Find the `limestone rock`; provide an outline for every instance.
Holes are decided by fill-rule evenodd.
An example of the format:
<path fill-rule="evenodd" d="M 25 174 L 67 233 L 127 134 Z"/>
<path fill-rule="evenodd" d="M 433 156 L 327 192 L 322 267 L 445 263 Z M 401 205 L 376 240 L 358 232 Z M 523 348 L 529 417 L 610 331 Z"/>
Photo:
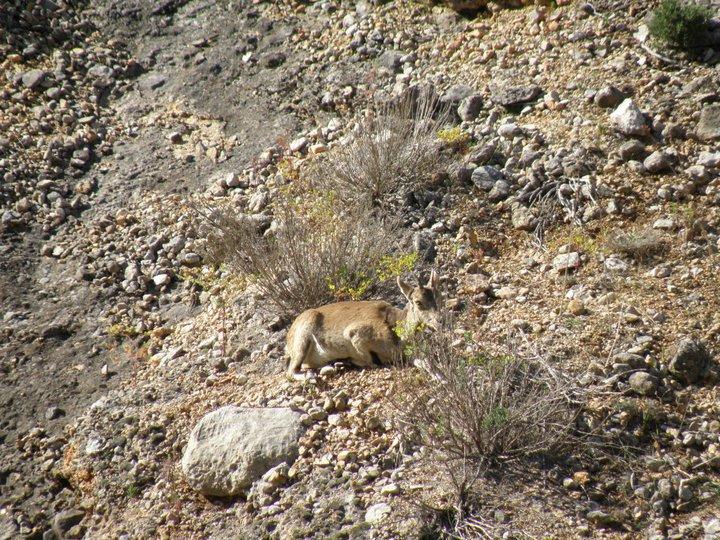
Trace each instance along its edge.
<path fill-rule="evenodd" d="M 271 468 L 283 462 L 290 464 L 296 459 L 298 452 L 298 440 L 301 434 L 300 414 L 288 408 L 241 408 L 233 406 L 225 406 L 204 416 L 193 430 L 182 459 L 182 469 L 190 485 L 203 494 L 214 496 L 233 496 L 246 489 Z"/>
<path fill-rule="evenodd" d="M 648 133 L 648 126 L 645 118 L 643 114 L 634 102 L 629 98 L 624 100 L 610 116 L 611 123 L 614 129 L 625 135 L 644 135 Z"/>

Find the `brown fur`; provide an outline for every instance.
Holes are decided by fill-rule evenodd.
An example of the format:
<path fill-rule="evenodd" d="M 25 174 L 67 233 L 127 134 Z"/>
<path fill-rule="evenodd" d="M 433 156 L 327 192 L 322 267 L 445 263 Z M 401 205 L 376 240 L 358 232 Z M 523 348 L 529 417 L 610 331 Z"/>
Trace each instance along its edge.
<path fill-rule="evenodd" d="M 297 317 L 289 329 L 286 344 L 286 351 L 289 361 L 287 373 L 289 378 L 297 378 L 300 367 L 317 368 L 345 358 L 358 367 L 370 368 L 376 363 L 391 364 L 402 356 L 402 345 L 395 331 L 399 322 L 414 324 L 424 322 L 432 326 L 436 324 L 439 295 L 436 290 L 438 281 L 434 271 L 426 287 L 411 287 L 398 279 L 398 285 L 410 303 L 403 311 L 383 301 L 352 301 L 335 303 L 307 310 Z"/>

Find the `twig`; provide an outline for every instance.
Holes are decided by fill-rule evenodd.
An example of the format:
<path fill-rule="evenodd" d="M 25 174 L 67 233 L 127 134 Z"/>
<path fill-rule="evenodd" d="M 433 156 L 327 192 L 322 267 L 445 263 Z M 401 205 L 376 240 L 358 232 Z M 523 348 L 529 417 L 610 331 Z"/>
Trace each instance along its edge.
<path fill-rule="evenodd" d="M 676 61 L 668 57 L 662 55 L 654 51 L 644 44 L 640 44 L 640 47 L 646 52 L 655 58 L 669 65 L 676 66 L 680 66 L 679 62 Z"/>

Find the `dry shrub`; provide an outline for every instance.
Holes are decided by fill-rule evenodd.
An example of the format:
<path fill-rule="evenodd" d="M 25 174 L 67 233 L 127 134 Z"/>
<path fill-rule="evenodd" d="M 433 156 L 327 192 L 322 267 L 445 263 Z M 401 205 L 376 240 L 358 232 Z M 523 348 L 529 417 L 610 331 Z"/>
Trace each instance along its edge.
<path fill-rule="evenodd" d="M 576 422 L 580 409 L 577 393 L 569 378 L 552 368 L 540 357 L 524 357 L 515 352 L 501 356 L 487 355 L 481 352 L 470 354 L 453 346 L 449 335 L 441 333 L 417 337 L 410 346 L 412 354 L 429 375 L 421 377 L 411 399 L 401 406 L 402 424 L 411 428 L 412 435 L 419 438 L 421 443 L 434 450 L 436 456 L 449 461 L 470 462 L 479 475 L 498 465 L 522 464 L 543 457 L 558 456 L 577 443 Z"/>
<path fill-rule="evenodd" d="M 649 227 L 640 230 L 624 232 L 618 231 L 608 237 L 608 246 L 613 250 L 624 254 L 637 260 L 642 261 L 650 257 L 663 251 L 666 247 L 665 241 L 661 234 Z"/>
<path fill-rule="evenodd" d="M 346 201 L 368 201 L 374 205 L 383 205 L 392 201 L 394 197 L 427 186 L 442 169 L 443 160 L 440 149 L 437 133 L 449 116 L 448 111 L 442 108 L 437 99 L 429 92 L 408 92 L 404 98 L 379 105 L 360 120 L 351 139 L 346 144 L 337 146 L 316 162 L 312 176 L 317 184 L 322 188 L 336 193 Z"/>
<path fill-rule="evenodd" d="M 400 233 L 395 223 L 389 219 L 379 219 L 370 208 L 360 205 L 342 208 L 334 197 L 311 192 L 300 196 L 287 192 L 274 200 L 274 224 L 268 228 L 268 223 L 240 213 L 227 207 L 201 211 L 211 225 L 207 240 L 207 253 L 208 259 L 250 279 L 268 301 L 270 310 L 282 316 L 292 316 L 308 308 L 347 298 L 359 299 L 372 294 L 380 283 L 382 265 L 399 244 Z"/>

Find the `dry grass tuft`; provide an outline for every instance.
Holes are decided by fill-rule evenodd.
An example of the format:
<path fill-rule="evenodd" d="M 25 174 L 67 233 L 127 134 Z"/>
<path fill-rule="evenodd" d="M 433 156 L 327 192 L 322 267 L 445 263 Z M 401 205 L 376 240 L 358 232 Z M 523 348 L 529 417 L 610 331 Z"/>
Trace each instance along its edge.
<path fill-rule="evenodd" d="M 639 230 L 626 232 L 618 231 L 607 238 L 608 246 L 614 251 L 622 253 L 637 260 L 642 261 L 665 250 L 666 244 L 663 236 L 652 228 L 647 227 Z"/>
<path fill-rule="evenodd" d="M 570 379 L 550 366 L 540 357 L 525 357 L 515 352 L 500 356 L 488 355 L 481 351 L 470 353 L 453 345 L 449 335 L 441 333 L 419 336 L 411 343 L 409 352 L 425 370 L 429 376 L 421 378 L 411 400 L 402 409 L 403 424 L 412 428 L 413 435 L 443 458 L 451 460 L 470 460 L 480 472 L 497 466 L 530 461 L 541 457 L 556 456 L 576 444 L 575 423 L 580 411 L 575 388 Z"/>
<path fill-rule="evenodd" d="M 200 210 L 211 227 L 207 239 L 207 259 L 249 279 L 269 302 L 268 308 L 280 316 L 292 316 L 306 309 L 341 299 L 343 295 L 355 299 L 366 297 L 377 290 L 384 263 L 400 242 L 401 235 L 397 226 L 392 220 L 379 218 L 373 210 L 365 206 L 342 207 L 333 196 L 310 192 L 297 196 L 288 191 L 274 200 L 274 220 L 271 226 L 227 207 Z"/>
<path fill-rule="evenodd" d="M 429 185 L 435 175 L 442 171 L 443 160 L 437 133 L 449 116 L 430 93 L 408 93 L 404 99 L 381 104 L 360 120 L 350 141 L 346 144 L 334 148 L 316 162 L 312 176 L 317 185 L 326 190 L 334 192 L 345 201 L 360 201 L 382 206 L 395 201 L 397 197 Z"/>

